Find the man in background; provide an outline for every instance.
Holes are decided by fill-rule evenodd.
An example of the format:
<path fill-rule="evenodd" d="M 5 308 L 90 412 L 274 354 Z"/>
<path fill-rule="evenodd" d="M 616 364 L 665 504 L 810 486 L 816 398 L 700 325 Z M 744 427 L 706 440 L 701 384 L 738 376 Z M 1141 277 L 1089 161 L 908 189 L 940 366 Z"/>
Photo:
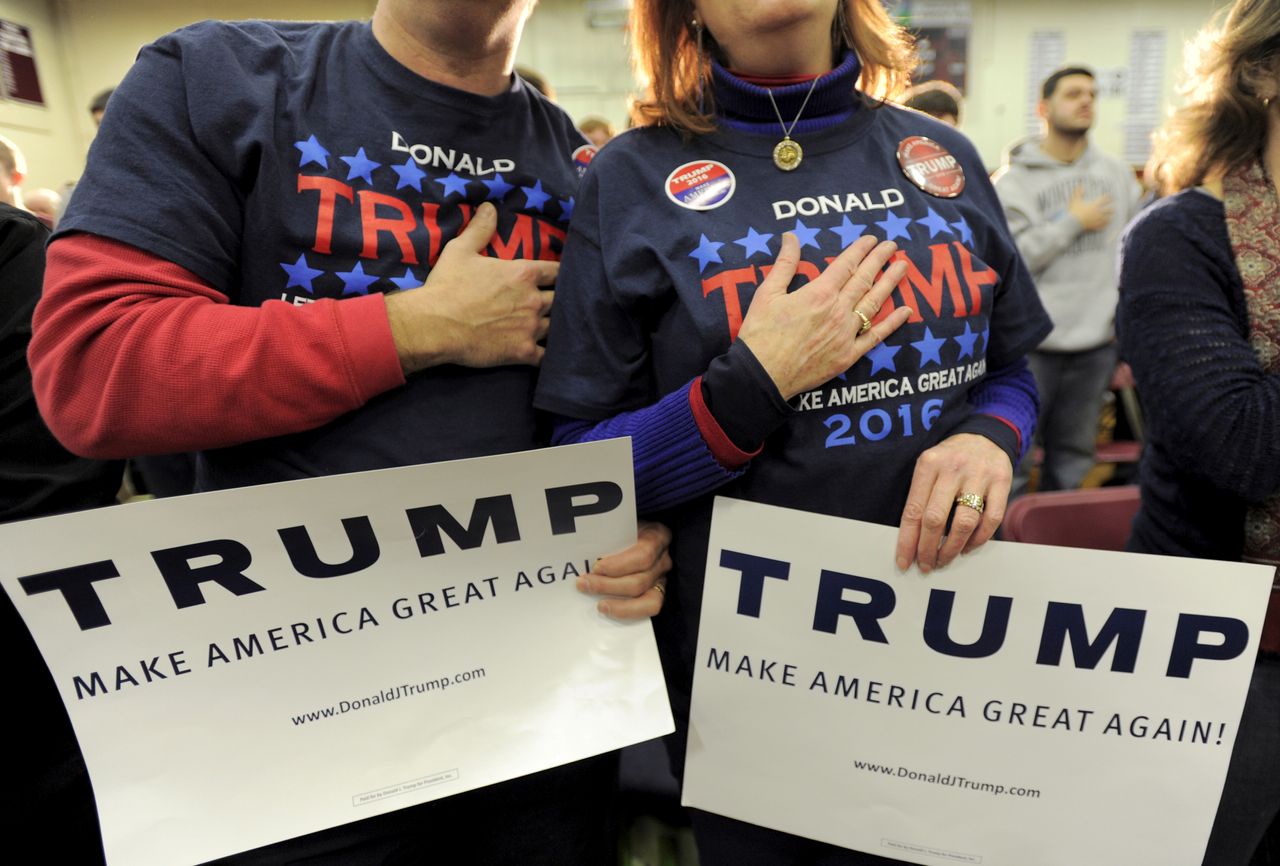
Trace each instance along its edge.
<path fill-rule="evenodd" d="M 100 126 L 109 100 L 115 88 L 107 88 L 94 96 L 89 106 L 89 111 L 94 122 L 95 127 Z"/>
<path fill-rule="evenodd" d="M 123 471 L 122 462 L 84 459 L 68 452 L 49 432 L 38 413 L 26 356 L 33 312 L 41 291 L 48 229 L 31 214 L 7 204 L 0 204 L 0 524 L 113 504 Z M 12 691 L 23 708 L 8 719 L 16 747 L 7 751 L 4 790 L 0 799 L 10 840 L 38 840 L 40 856 L 45 862 L 92 864 L 100 860 L 96 814 L 87 771 L 58 689 L 25 624 L 6 593 L 0 591 L 0 643 Z"/>
<path fill-rule="evenodd" d="M 1087 136 L 1095 121 L 1096 85 L 1091 70 L 1077 65 L 1057 70 L 1043 82 L 1038 108 L 1044 134 L 1012 144 L 994 181 L 1016 242 L 1031 271 L 1055 329 L 1028 359 L 1039 389 L 1041 405 L 1036 437 L 1045 451 L 1038 490 L 1072 489 L 1078 487 L 1093 464 L 1101 402 L 1117 362 L 1113 322 L 1117 299 L 1116 259 L 1120 234 L 1136 210 L 1141 190 L 1130 167 L 1092 147 Z M 1032 463 L 1030 451 L 1015 473 L 1012 496 L 1026 491 Z"/>
<path fill-rule="evenodd" d="M 923 112 L 953 127 L 959 126 L 963 98 L 959 90 L 947 81 L 933 80 L 914 85 L 905 93 L 901 103 L 905 106 Z"/>
<path fill-rule="evenodd" d="M 0 136 L 0 203 L 8 204 L 24 210 L 24 204 L 20 186 L 24 178 L 26 170 L 25 158 L 15 144 L 4 136 Z"/>
<path fill-rule="evenodd" d="M 604 118 L 596 115 L 589 115 L 581 120 L 578 125 L 579 130 L 597 148 L 602 147 L 616 135 L 613 125 Z"/>

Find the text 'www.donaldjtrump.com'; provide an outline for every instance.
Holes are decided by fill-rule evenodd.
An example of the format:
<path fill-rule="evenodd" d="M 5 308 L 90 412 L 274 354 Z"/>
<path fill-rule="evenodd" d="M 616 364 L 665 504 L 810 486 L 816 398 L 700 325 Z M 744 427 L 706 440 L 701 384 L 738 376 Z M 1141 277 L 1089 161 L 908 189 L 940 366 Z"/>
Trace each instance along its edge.
<path fill-rule="evenodd" d="M 973 779 L 954 773 L 931 771 L 920 771 L 901 766 L 887 766 L 854 759 L 853 764 L 856 769 L 863 771 L 911 781 L 933 784 L 995 796 L 1009 796 L 1032 799 L 1038 799 L 1041 795 L 1040 790 L 1013 785 L 1008 785 Z"/>
<path fill-rule="evenodd" d="M 467 683 L 485 677 L 487 671 L 483 667 L 424 681 L 395 684 L 372 694 L 340 700 L 337 704 L 291 716 L 292 724 L 297 726 L 335 717 L 407 698 L 443 691 L 453 686 Z"/>

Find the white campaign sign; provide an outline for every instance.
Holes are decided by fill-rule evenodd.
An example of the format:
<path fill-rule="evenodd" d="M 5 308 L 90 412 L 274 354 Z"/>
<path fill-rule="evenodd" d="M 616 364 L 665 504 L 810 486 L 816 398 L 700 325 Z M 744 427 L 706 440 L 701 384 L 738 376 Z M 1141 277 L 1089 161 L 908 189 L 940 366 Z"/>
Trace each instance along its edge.
<path fill-rule="evenodd" d="M 606 620 L 573 584 L 594 558 L 634 543 L 636 528 L 629 443 L 616 440 L 582 446 L 284 483 L 105 509 L 0 526 L 0 580 L 35 636 L 70 711 L 96 791 L 108 862 L 115 866 L 194 863 L 476 788 L 666 734 L 673 728 L 650 625 Z"/>
<path fill-rule="evenodd" d="M 700 629 L 684 793 L 684 804 L 826 842 L 918 864 L 982 864 L 986 866 L 1194 866 L 1201 863 L 1243 706 L 1272 579 L 1266 567 L 994 542 L 929 577 L 893 566 L 896 529 L 722 498 L 715 505 Z"/>

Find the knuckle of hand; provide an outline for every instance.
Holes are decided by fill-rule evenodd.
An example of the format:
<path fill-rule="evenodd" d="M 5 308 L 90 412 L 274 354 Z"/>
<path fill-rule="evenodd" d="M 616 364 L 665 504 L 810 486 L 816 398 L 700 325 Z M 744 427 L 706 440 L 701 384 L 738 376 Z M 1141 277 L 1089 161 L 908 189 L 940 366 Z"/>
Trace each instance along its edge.
<path fill-rule="evenodd" d="M 947 515 L 940 510 L 932 509 L 926 509 L 923 518 L 923 525 L 930 530 L 942 529 L 945 525 Z"/>

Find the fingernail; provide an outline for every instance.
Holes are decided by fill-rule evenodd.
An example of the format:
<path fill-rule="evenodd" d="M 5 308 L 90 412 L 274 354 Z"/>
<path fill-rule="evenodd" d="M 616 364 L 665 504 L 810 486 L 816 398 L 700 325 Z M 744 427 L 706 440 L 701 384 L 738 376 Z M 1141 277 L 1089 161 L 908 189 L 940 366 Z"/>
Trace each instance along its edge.
<path fill-rule="evenodd" d="M 919 562 L 918 567 L 921 573 L 927 575 L 933 570 L 932 566 L 927 565 Z"/>
<path fill-rule="evenodd" d="M 909 564 L 904 557 L 898 557 L 895 562 L 897 570 L 900 572 L 905 572 Z"/>
<path fill-rule="evenodd" d="M 602 601 L 598 603 L 597 608 L 598 612 L 605 616 L 610 616 L 610 606 L 608 602 Z"/>
<path fill-rule="evenodd" d="M 581 592 L 590 592 L 590 583 L 585 577 L 579 577 L 576 582 L 576 588 Z"/>

